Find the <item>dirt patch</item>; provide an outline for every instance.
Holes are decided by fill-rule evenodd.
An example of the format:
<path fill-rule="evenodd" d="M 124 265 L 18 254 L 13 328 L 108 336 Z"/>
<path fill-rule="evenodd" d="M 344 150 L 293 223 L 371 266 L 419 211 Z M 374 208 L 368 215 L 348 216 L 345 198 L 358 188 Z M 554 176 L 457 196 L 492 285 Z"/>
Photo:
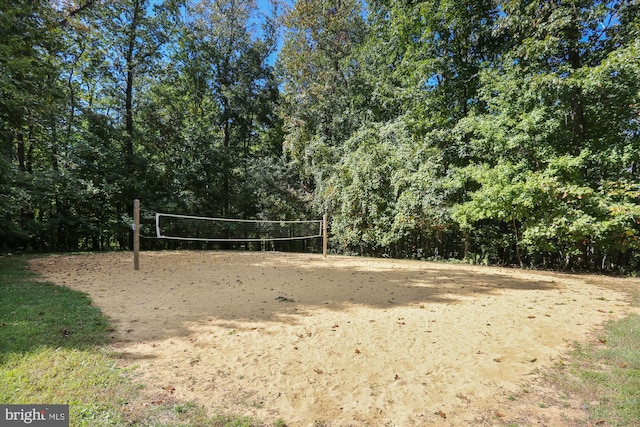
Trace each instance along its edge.
<path fill-rule="evenodd" d="M 628 314 L 627 295 L 597 286 L 578 276 L 451 264 L 269 252 L 143 252 L 140 271 L 133 271 L 132 254 L 120 253 L 54 256 L 33 260 L 32 267 L 50 281 L 89 293 L 92 299 L 115 324 L 113 349 L 125 365 L 135 365 L 149 395 L 196 402 L 212 413 L 234 413 L 258 417 L 268 423 L 281 417 L 290 426 L 306 426 L 322 420 L 333 426 L 501 425 L 510 419 L 529 420 L 531 424 L 566 425 L 566 421 L 584 416 L 578 402 L 565 401 L 559 408 L 518 406 L 517 397 L 523 393 L 523 383 L 531 380 L 539 369 L 554 364 L 569 350 L 574 340 L 585 340 L 602 323 Z"/>

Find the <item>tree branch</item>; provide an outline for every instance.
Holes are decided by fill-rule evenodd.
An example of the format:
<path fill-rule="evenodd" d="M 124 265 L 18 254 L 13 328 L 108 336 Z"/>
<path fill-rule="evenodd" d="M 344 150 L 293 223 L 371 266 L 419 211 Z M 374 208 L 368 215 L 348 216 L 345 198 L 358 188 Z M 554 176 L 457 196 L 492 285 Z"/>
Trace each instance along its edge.
<path fill-rule="evenodd" d="M 66 12 L 66 16 L 59 22 L 59 26 L 66 26 L 70 18 L 74 17 L 95 4 L 97 0 L 86 0 L 86 2 L 81 4 L 77 7 L 74 9 L 70 10 Z"/>

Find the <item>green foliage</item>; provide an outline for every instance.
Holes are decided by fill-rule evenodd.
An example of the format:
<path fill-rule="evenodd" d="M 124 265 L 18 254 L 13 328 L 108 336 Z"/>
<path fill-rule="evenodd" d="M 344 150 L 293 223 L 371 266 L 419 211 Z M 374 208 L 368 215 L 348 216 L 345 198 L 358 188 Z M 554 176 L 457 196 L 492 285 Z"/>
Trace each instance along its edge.
<path fill-rule="evenodd" d="M 426 258 L 443 257 L 449 249 L 446 240 L 452 232 L 450 212 L 445 195 L 452 195 L 458 190 L 461 182 L 454 177 L 441 175 L 438 170 L 442 157 L 441 151 L 429 144 L 431 138 L 416 139 L 402 120 L 390 123 L 373 125 L 354 134 L 343 146 L 344 153 L 326 186 L 321 188 L 318 195 L 332 213 L 332 232 L 336 237 L 333 241 L 339 249 L 350 252 Z"/>
<path fill-rule="evenodd" d="M 333 179 L 325 190 L 326 196 L 334 206 L 332 210 L 334 215 L 333 230 L 339 238 L 339 245 L 346 250 L 355 250 L 360 253 L 372 251 L 376 251 L 381 247 L 387 247 L 395 240 L 389 226 L 393 221 L 393 188 L 391 178 L 392 172 L 398 168 L 394 163 L 397 158 L 395 151 L 399 145 L 407 142 L 401 140 L 403 131 L 391 125 L 385 126 L 378 126 L 362 130 L 351 137 L 345 144 L 345 154 L 335 172 Z"/>
<path fill-rule="evenodd" d="M 506 3 L 505 10 L 509 12 L 502 20 L 499 29 L 522 37 L 522 45 L 511 48 L 505 55 L 507 62 L 488 65 L 482 70 L 483 87 L 480 93 L 487 106 L 486 112 L 469 115 L 457 125 L 461 135 L 471 143 L 473 165 L 466 168 L 465 174 L 472 185 L 479 188 L 470 194 L 467 201 L 456 206 L 454 217 L 461 227 L 477 238 L 484 232 L 477 226 L 490 221 L 511 235 L 504 243 L 520 264 L 578 268 L 610 268 L 620 260 L 631 261 L 630 254 L 638 246 L 637 199 L 637 165 L 638 124 L 634 117 L 637 112 L 637 59 L 627 54 L 637 51 L 637 42 L 616 50 L 591 38 L 594 26 L 592 18 L 613 12 L 601 4 L 590 16 L 562 7 L 552 10 L 535 11 L 538 20 L 557 19 L 552 26 L 532 26 L 528 8 L 521 16 Z M 477 240 L 470 248 L 470 258 L 479 249 Z M 575 30 L 587 35 L 576 41 Z M 481 245 L 491 245 L 487 239 L 480 237 Z M 584 44 L 579 49 L 571 43 Z"/>
<path fill-rule="evenodd" d="M 628 272 L 638 268 L 640 152 L 640 22 L 637 5 L 633 1 L 527 2 L 518 0 L 488 1 L 296 1 L 288 7 L 273 1 L 271 13 L 259 8 L 255 1 L 175 1 L 120 0 L 112 2 L 6 2 L 1 5 L 0 30 L 9 36 L 0 40 L 0 251 L 129 248 L 132 198 L 142 198 L 146 222 L 154 211 L 249 218 L 306 218 L 331 213 L 334 251 L 421 258 L 460 258 L 479 262 Z"/>
<path fill-rule="evenodd" d="M 361 112 L 354 101 L 362 87 L 362 80 L 359 74 L 359 65 L 353 54 L 363 40 L 365 28 L 361 12 L 362 5 L 358 0 L 338 1 L 329 0 L 315 1 L 297 1 L 285 20 L 286 34 L 278 65 L 285 93 L 282 106 L 285 131 L 284 146 L 288 154 L 299 163 L 306 176 L 321 175 L 327 177 L 326 168 L 330 168 L 340 154 L 339 146 L 358 128 Z"/>
<path fill-rule="evenodd" d="M 131 199 L 141 198 L 146 209 L 196 214 L 253 217 L 277 211 L 279 216 L 304 217 L 304 193 L 289 183 L 297 173 L 282 165 L 282 121 L 275 113 L 279 90 L 268 58 L 275 49 L 275 16 L 258 15 L 255 2 L 156 2 L 152 7 L 147 0 L 119 0 L 111 3 L 92 2 L 82 5 L 44 2 L 3 4 L 0 25 L 11 37 L 0 41 L 3 74 L 0 89 L 4 95 L 0 101 L 1 147 L 0 153 L 2 222 L 0 250 L 97 250 L 127 248 L 130 244 Z M 260 200 L 266 187 L 253 187 L 253 183 L 267 180 L 280 189 Z M 267 208 L 270 201 L 282 205 L 291 201 L 293 208 Z M 273 178 L 259 175 L 273 170 Z"/>
<path fill-rule="evenodd" d="M 480 185 L 480 189 L 473 193 L 469 201 L 456 206 L 453 216 L 463 230 L 473 233 L 477 224 L 488 221 L 504 224 L 505 228 L 511 228 L 509 246 L 513 246 L 515 252 L 523 251 L 523 256 L 517 255 L 521 264 L 526 257 L 532 265 L 541 262 L 543 258 L 558 259 L 558 267 L 574 266 L 583 263 L 593 263 L 607 251 L 618 251 L 623 254 L 638 248 L 638 231 L 636 219 L 640 212 L 633 200 L 638 195 L 637 186 L 608 183 L 594 190 L 579 178 L 589 152 L 578 157 L 566 156 L 555 158 L 544 171 L 532 172 L 522 164 L 514 165 L 508 162 L 501 162 L 493 167 L 468 168 L 468 177 Z"/>
<path fill-rule="evenodd" d="M 253 21 L 257 12 L 255 2 L 187 2 L 182 20 L 176 26 L 176 43 L 173 47 L 169 61 L 162 70 L 162 78 L 152 83 L 139 117 L 149 138 L 144 143 L 144 155 L 153 166 L 149 172 L 148 191 L 158 195 L 147 202 L 152 208 L 156 205 L 180 211 L 211 216 L 257 216 L 258 205 L 267 202 L 256 198 L 258 189 L 249 185 L 263 178 L 254 175 L 262 169 L 253 166 L 265 161 L 278 166 L 281 141 L 276 140 L 280 123 L 273 113 L 277 94 L 275 79 L 267 59 L 273 50 L 273 42 L 267 19 L 261 37 L 255 37 Z"/>

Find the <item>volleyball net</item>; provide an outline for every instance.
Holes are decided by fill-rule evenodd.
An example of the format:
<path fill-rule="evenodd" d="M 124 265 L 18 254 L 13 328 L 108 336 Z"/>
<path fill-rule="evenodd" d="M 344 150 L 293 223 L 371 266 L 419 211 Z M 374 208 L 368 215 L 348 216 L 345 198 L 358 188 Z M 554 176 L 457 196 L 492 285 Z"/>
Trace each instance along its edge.
<path fill-rule="evenodd" d="M 229 243 L 243 243 L 251 245 L 269 242 L 304 241 L 306 239 L 322 239 L 322 256 L 327 257 L 328 246 L 327 215 L 318 220 L 274 220 L 240 219 L 206 217 L 165 213 L 155 213 L 155 220 L 156 238 L 174 241 L 201 242 L 208 245 L 208 242 Z M 134 270 L 139 270 L 140 235 L 140 202 L 137 198 L 134 202 L 133 222 L 132 226 L 133 236 Z M 154 238 L 149 236 L 141 236 L 148 238 Z"/>
<path fill-rule="evenodd" d="M 164 213 L 155 213 L 155 219 L 156 237 L 160 239 L 183 240 L 206 242 L 254 242 L 300 240 L 325 237 L 325 219 L 315 220 L 290 220 L 286 221 L 268 220 L 250 220 L 193 216 Z"/>

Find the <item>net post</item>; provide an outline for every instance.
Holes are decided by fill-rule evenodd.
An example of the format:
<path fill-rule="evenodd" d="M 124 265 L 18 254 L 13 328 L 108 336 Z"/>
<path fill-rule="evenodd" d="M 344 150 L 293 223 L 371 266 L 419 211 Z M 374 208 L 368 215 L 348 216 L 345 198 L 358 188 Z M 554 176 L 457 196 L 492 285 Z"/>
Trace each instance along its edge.
<path fill-rule="evenodd" d="M 134 234 L 133 239 L 134 265 L 134 270 L 139 270 L 139 254 L 140 232 L 139 230 L 140 226 L 140 202 L 137 198 L 134 201 L 134 208 L 133 217 L 134 221 L 133 226 L 133 230 Z"/>
<path fill-rule="evenodd" d="M 323 257 L 327 257 L 328 240 L 327 225 L 327 214 L 324 214 L 323 217 Z"/>

